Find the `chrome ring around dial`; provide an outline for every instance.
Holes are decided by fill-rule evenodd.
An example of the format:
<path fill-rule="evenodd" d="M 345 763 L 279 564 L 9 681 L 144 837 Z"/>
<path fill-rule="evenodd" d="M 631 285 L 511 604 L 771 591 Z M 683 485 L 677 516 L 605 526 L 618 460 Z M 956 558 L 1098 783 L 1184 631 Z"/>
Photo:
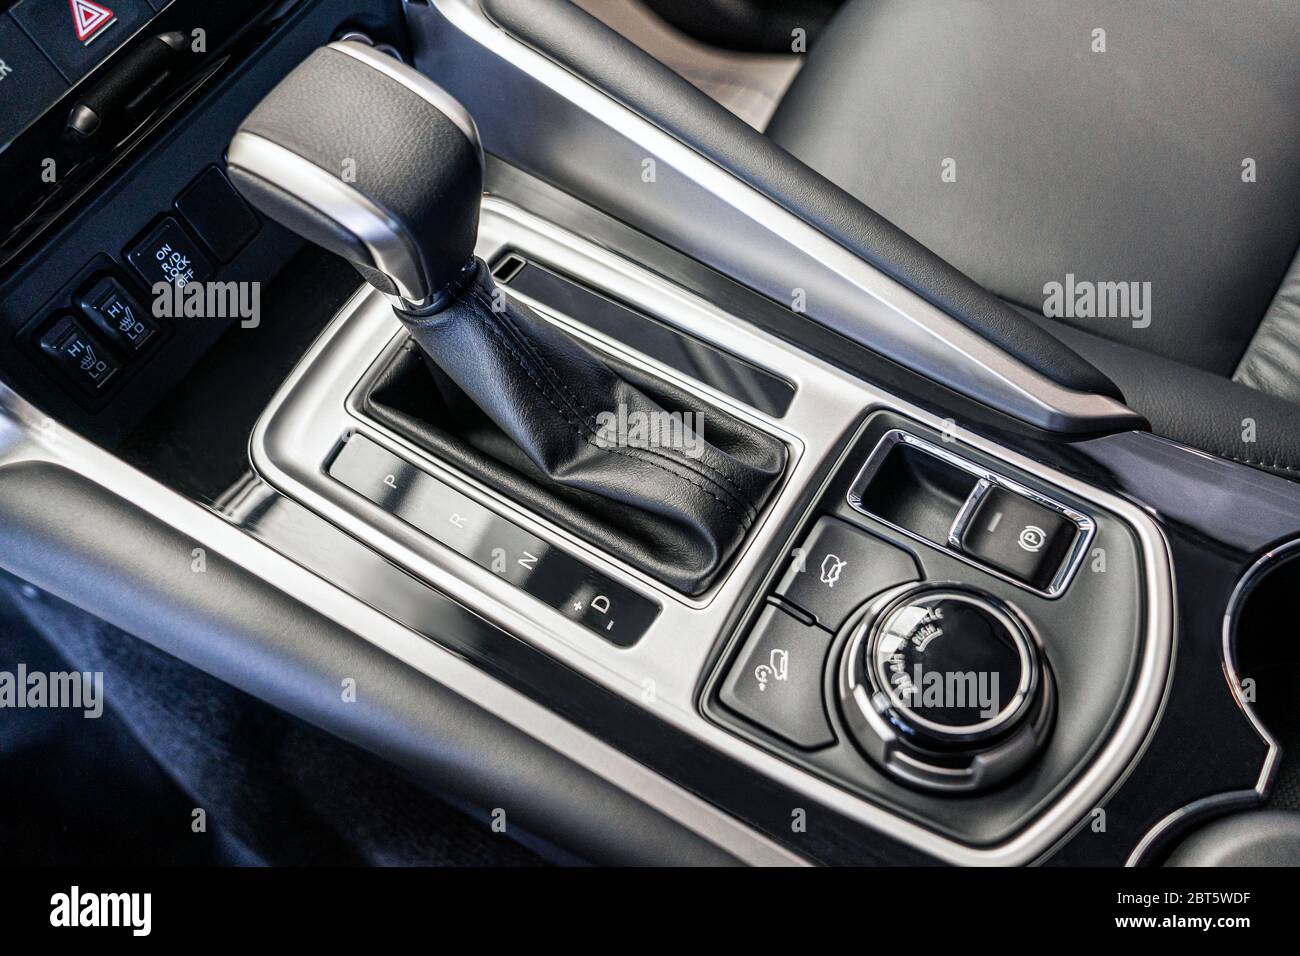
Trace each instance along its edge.
<path fill-rule="evenodd" d="M 860 748 L 892 775 L 912 784 L 934 789 L 979 789 L 1005 778 L 1035 754 L 1047 735 L 1054 708 L 1054 689 L 1031 630 L 1016 612 L 990 595 L 955 585 L 920 585 L 898 590 L 874 602 L 855 626 L 841 659 L 839 688 L 844 717 Z"/>

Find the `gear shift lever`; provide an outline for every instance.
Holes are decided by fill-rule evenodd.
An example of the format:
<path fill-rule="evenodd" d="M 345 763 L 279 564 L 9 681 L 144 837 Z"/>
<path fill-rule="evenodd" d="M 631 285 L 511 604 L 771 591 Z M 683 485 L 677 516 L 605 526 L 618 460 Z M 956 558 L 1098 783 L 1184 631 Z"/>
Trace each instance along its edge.
<path fill-rule="evenodd" d="M 346 259 L 401 312 L 422 316 L 446 306 L 449 288 L 473 262 L 482 189 L 483 155 L 474 121 L 459 103 L 420 73 L 364 44 L 345 40 L 316 51 L 270 93 L 239 128 L 228 149 L 227 159 L 231 180 L 249 200 L 271 218 Z"/>
<path fill-rule="evenodd" d="M 785 445 L 713 409 L 693 411 L 707 421 L 687 447 L 626 441 L 605 431 L 605 412 L 620 421 L 650 420 L 700 404 L 694 397 L 661 382 L 635 383 L 528 308 L 497 293 L 487 266 L 474 257 L 483 174 L 483 155 L 474 121 L 453 98 L 417 71 L 361 43 L 339 42 L 317 50 L 272 90 L 241 125 L 228 148 L 229 175 L 238 189 L 264 214 L 351 262 L 389 301 L 433 368 L 417 376 L 417 389 L 468 398 L 515 447 L 491 439 L 471 455 L 472 436 L 449 442 L 429 436 L 428 421 L 404 423 L 420 439 L 582 535 L 689 594 L 703 591 L 739 547 L 784 467 Z"/>

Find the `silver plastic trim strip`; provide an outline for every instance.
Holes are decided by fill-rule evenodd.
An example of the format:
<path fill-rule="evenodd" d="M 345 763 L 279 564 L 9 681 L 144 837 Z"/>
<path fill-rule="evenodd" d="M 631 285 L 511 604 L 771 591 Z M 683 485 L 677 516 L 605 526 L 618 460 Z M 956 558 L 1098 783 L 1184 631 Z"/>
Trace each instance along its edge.
<path fill-rule="evenodd" d="M 128 500 L 146 503 L 151 515 L 183 535 L 234 562 L 273 587 L 322 612 L 354 634 L 579 764 L 743 861 L 759 866 L 804 866 L 806 861 L 773 841 L 459 657 L 299 565 L 209 509 L 186 498 L 50 418 L 0 381 L 0 467 L 23 461 L 43 461 L 60 465 Z M 340 314 L 345 317 L 368 305 L 387 307 L 380 295 L 368 289 L 353 297 Z M 76 601 L 76 594 L 59 595 Z"/>
<path fill-rule="evenodd" d="M 1172 656 L 1174 619 L 1172 568 L 1166 542 L 1152 518 L 1136 505 L 965 432 L 962 444 L 999 458 L 1127 521 L 1140 542 L 1146 596 L 1142 654 L 1127 707 L 1092 762 L 1051 805 L 1001 845 L 975 847 L 958 843 L 856 796 L 715 725 L 700 711 L 698 692 L 711 668 L 713 648 L 730 633 L 733 612 L 754 576 L 766 573 L 766 557 L 789 516 L 821 481 L 817 469 L 873 409 L 891 409 L 941 431 L 944 421 L 802 352 L 617 256 L 495 198 L 484 201 L 478 255 L 490 261 L 507 247 L 576 276 L 600 292 L 634 304 L 654 317 L 761 367 L 777 370 L 797 388 L 792 404 L 780 420 L 763 415 L 553 311 L 529 302 L 549 319 L 626 360 L 650 369 L 787 441 L 792 451 L 785 483 L 730 573 L 701 599 L 687 600 L 613 562 L 601 564 L 622 583 L 662 602 L 662 614 L 633 648 L 615 648 L 539 603 L 521 599 L 516 588 L 373 507 L 322 475 L 321 464 L 344 432 L 358 430 L 559 547 L 601 561 L 601 553 L 474 482 L 357 413 L 343 401 L 380 353 L 402 330 L 380 295 L 359 299 L 328 328 L 273 400 L 252 438 L 251 451 L 258 472 L 273 485 L 495 623 L 715 749 L 866 826 L 878 829 L 946 862 L 979 865 L 1029 864 L 1042 856 L 1113 787 L 1140 751 L 1164 698 Z"/>
<path fill-rule="evenodd" d="M 1238 582 L 1230 597 L 1222 625 L 1222 657 L 1225 676 L 1234 697 L 1262 741 L 1267 744 L 1268 753 L 1255 787 L 1256 792 L 1263 796 L 1271 782 L 1280 754 L 1280 746 L 1256 714 L 1253 706 L 1244 696 L 1236 665 L 1236 626 L 1242 603 L 1264 574 L 1268 572 L 1273 564 L 1292 559 L 1292 552 L 1300 549 L 1300 540 L 1295 540 L 1271 549 L 1255 561 Z"/>
<path fill-rule="evenodd" d="M 1014 480 L 987 469 L 901 429 L 893 429 L 882 436 L 851 484 L 845 500 L 853 509 L 917 541 L 938 549 L 999 578 L 1038 595 L 1053 599 L 1063 593 L 1082 563 L 1096 531 L 1095 523 L 1090 517 Z M 1064 560 L 1046 589 L 1039 589 L 967 555 L 960 547 L 960 538 L 978 502 L 993 487 L 999 487 L 1022 496 L 1059 514 L 1075 525 L 1076 535 Z M 979 478 L 954 520 L 945 542 L 931 541 L 868 510 L 855 492 L 860 486 L 864 476 L 878 468 L 892 447 L 900 443 L 907 444 Z"/>
<path fill-rule="evenodd" d="M 1183 821 L 1198 818 L 1216 809 L 1227 810 L 1238 806 L 1245 807 L 1256 804 L 1261 794 L 1256 790 L 1252 789 L 1211 795 L 1192 802 L 1170 813 L 1163 818 L 1144 835 L 1125 861 L 1124 866 L 1130 868 L 1140 866 L 1156 844 L 1169 830 Z"/>
<path fill-rule="evenodd" d="M 466 40 L 496 57 L 474 56 L 481 69 L 472 82 L 493 88 L 494 102 L 528 103 L 535 114 L 524 124 L 513 114 L 499 119 L 507 145 L 532 161 L 562 163 L 576 151 L 586 157 L 589 169 L 640 169 L 642 161 L 651 157 L 660 166 L 652 201 L 661 209 L 671 209 L 691 236 L 669 235 L 662 219 L 653 231 L 680 249 L 700 244 L 729 261 L 722 270 L 741 280 L 756 276 L 784 284 L 783 298 L 796 287 L 808 290 L 809 308 L 804 316 L 864 342 L 885 356 L 992 407 L 1048 430 L 1075 433 L 1143 426 L 1142 419 L 1115 398 L 1065 388 L 1016 359 L 711 160 L 494 24 L 475 0 L 430 0 L 430 6 L 407 4 L 407 14 L 415 44 L 417 66 L 436 79 L 445 58 L 437 51 Z M 495 145 L 492 117 L 479 116 L 491 152 Z M 726 245 L 717 241 L 719 234 L 731 236 Z M 445 82 L 454 86 L 455 74 L 447 73 Z M 470 103 L 482 114 L 486 104 Z M 449 37 L 449 26 L 462 37 Z M 538 96 L 539 87 L 553 97 Z"/>
<path fill-rule="evenodd" d="M 960 508 L 948 532 L 947 541 L 950 547 L 955 550 L 961 550 L 961 540 L 971 521 L 976 509 L 993 486 L 989 479 L 981 477 Z"/>
<path fill-rule="evenodd" d="M 286 182 L 293 183 L 292 195 L 335 223 L 342 229 L 354 236 L 366 247 L 375 268 L 390 278 L 398 289 L 401 298 L 393 304 L 406 309 L 426 301 L 429 284 L 421 259 L 405 229 L 385 211 L 334 175 L 287 148 L 248 131 L 242 130 L 235 134 L 228 149 L 226 164 L 279 188 Z"/>

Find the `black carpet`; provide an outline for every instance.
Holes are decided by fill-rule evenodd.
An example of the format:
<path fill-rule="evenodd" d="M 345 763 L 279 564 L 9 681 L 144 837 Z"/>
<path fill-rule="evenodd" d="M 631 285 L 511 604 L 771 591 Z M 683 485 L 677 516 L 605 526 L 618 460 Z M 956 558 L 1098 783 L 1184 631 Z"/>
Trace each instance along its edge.
<path fill-rule="evenodd" d="M 13 865 L 539 865 L 543 859 L 508 836 L 491 832 L 486 812 L 457 809 L 416 786 L 382 761 L 270 707 L 63 602 L 0 574 L 0 671 L 77 671 L 104 672 L 104 716 L 88 720 L 79 710 L 0 708 L 0 858 Z M 195 809 L 202 809 L 206 828 L 195 833 Z"/>

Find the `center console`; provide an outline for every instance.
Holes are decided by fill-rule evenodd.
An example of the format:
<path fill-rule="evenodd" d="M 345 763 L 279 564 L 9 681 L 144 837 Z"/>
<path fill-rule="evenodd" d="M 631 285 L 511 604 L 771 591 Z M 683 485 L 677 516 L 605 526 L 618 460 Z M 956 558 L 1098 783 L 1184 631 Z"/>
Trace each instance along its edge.
<path fill-rule="evenodd" d="M 495 266 L 503 288 L 597 353 L 646 369 L 781 441 L 788 450 L 786 473 L 733 567 L 701 595 L 684 594 L 522 505 L 507 490 L 486 485 L 375 418 L 365 402 L 373 381 L 408 349 L 408 338 L 380 295 L 360 295 L 323 335 L 273 401 L 253 436 L 252 461 L 269 484 L 498 624 L 694 740 L 851 817 L 879 826 L 951 862 L 1027 862 L 1057 840 L 1114 784 L 1141 745 L 1162 697 L 1173 653 L 1169 556 L 1149 516 L 1122 500 L 1024 459 L 763 334 L 642 268 L 496 198 L 484 201 L 477 256 Z M 898 676 L 918 669 L 941 681 L 972 680 L 970 705 L 949 711 L 900 696 Z M 618 307 L 623 325 L 602 330 L 583 321 L 591 297 Z M 752 397 L 747 381 L 761 374 L 781 381 L 782 408 Z M 745 379 L 698 375 L 720 356 L 748 372 Z M 691 353 L 709 359 L 678 373 L 666 360 Z M 979 692 L 992 680 L 995 712 L 982 718 Z M 263 503 L 250 499 L 247 515 L 255 526 Z M 549 282 L 527 281 L 525 270 L 544 270 Z"/>
<path fill-rule="evenodd" d="M 160 112 L 103 152 L 88 151 L 85 184 L 119 169 L 115 188 L 82 207 L 60 191 L 46 223 L 17 230 L 5 307 L 0 483 L 13 514 L 0 527 L 18 572 L 58 591 L 151 581 L 147 615 L 125 585 L 81 595 L 109 619 L 294 712 L 439 781 L 453 780 L 468 801 L 505 790 L 573 838 L 671 862 L 698 851 L 752 863 L 954 864 L 1145 863 L 1208 814 L 1254 804 L 1266 793 L 1278 758 L 1238 675 L 1240 620 L 1256 585 L 1300 536 L 1300 493 L 1292 483 L 1161 440 L 1094 373 L 1034 335 L 1002 336 L 1001 311 L 612 41 L 612 76 L 565 15 L 519 0 L 389 4 L 392 21 L 360 22 L 335 0 L 265 9 L 265 30 L 222 54 L 247 69 L 196 87 L 193 117 L 172 127 Z M 245 345 L 236 323 L 177 322 L 132 336 L 115 319 L 124 303 L 140 306 L 160 245 L 189 249 L 213 279 L 270 278 L 292 292 L 268 312 L 268 327 L 309 315 L 276 360 Z M 282 85 L 290 70 L 326 53 L 349 76 L 349 109 Z M 367 86 L 396 80 L 413 96 L 409 121 L 354 138 L 393 96 L 366 109 Z M 609 436 L 586 420 L 609 412 L 610 429 L 632 429 L 634 412 L 677 432 L 662 456 Z M 94 517 L 94 535 L 24 505 L 51 490 Z M 155 547 L 113 560 L 112 520 L 147 529 Z M 303 239 L 351 262 L 328 258 L 329 282 L 301 266 Z M 100 346 L 115 368 L 87 384 L 80 365 L 86 343 Z M 227 586 L 215 592 L 190 568 L 201 551 Z M 339 707 L 339 680 L 359 680 L 361 707 Z M 47 261 L 20 256 L 23 247 L 55 249 Z"/>

